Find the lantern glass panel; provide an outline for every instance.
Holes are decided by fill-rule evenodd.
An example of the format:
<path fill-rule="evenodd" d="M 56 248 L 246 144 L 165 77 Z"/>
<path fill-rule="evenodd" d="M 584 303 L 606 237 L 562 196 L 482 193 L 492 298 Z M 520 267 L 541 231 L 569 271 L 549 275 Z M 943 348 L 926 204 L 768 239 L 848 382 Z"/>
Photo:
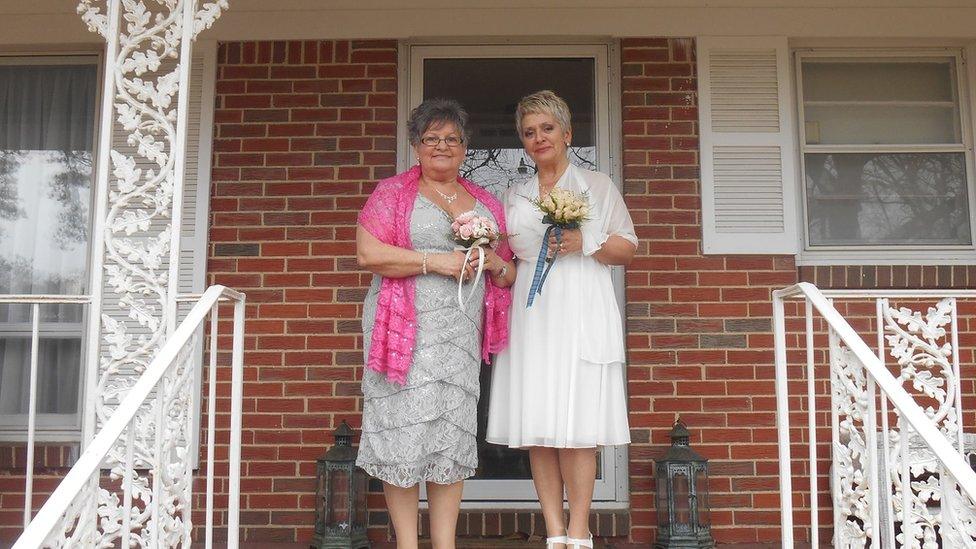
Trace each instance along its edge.
<path fill-rule="evenodd" d="M 330 470 L 329 479 L 329 495 L 330 499 L 328 504 L 331 508 L 331 515 L 328 520 L 329 525 L 334 528 L 338 528 L 344 530 L 349 528 L 350 520 L 350 471 L 346 469 L 339 468 Z"/>
<path fill-rule="evenodd" d="M 698 521 L 700 525 L 706 527 L 710 526 L 710 508 L 708 500 L 708 479 L 706 470 L 704 464 L 696 466 L 696 475 L 695 486 L 697 497 Z"/>
<path fill-rule="evenodd" d="M 315 527 L 317 533 L 322 534 L 324 525 L 329 520 L 324 513 L 327 507 L 326 500 L 327 495 L 326 490 L 326 479 L 323 461 L 317 464 L 317 471 L 316 502 L 315 500 L 317 521 Z"/>
<path fill-rule="evenodd" d="M 667 525 L 669 522 L 668 495 L 668 480 L 667 476 L 659 473 L 656 479 L 656 504 L 658 521 L 658 525 L 663 526 Z"/>
<path fill-rule="evenodd" d="M 672 480 L 674 509 L 674 522 L 677 524 L 689 525 L 691 523 L 690 498 L 690 480 L 687 471 L 679 471 L 677 470 L 673 472 Z"/>
<path fill-rule="evenodd" d="M 360 470 L 354 471 L 355 495 L 355 512 L 356 516 L 354 521 L 357 526 L 361 526 L 365 525 L 367 521 L 366 500 L 367 482 L 366 475 Z"/>

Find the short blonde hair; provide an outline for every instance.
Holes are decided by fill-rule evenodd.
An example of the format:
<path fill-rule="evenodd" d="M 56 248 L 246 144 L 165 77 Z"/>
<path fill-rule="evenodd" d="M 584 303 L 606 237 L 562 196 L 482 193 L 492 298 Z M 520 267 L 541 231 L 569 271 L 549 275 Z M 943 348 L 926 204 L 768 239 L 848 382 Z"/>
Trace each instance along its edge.
<path fill-rule="evenodd" d="M 552 116 L 565 132 L 571 131 L 571 112 L 566 102 L 551 90 L 542 90 L 523 97 L 519 102 L 516 111 L 516 126 L 519 137 L 522 133 L 522 119 L 529 114 L 547 114 Z"/>

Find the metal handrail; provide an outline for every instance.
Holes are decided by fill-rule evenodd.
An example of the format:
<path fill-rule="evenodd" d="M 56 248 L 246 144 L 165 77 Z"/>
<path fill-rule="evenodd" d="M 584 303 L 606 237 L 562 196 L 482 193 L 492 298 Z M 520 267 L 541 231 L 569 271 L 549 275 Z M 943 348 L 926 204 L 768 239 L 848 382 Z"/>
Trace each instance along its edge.
<path fill-rule="evenodd" d="M 40 547 L 76 497 L 99 469 L 105 457 L 123 434 L 157 384 L 216 304 L 220 301 L 230 300 L 234 302 L 234 324 L 243 328 L 245 294 L 217 284 L 207 290 L 168 339 L 120 404 L 87 446 L 85 450 L 15 543 L 12 549 L 32 549 Z M 241 423 L 243 376 L 243 334 L 236 333 L 233 342 L 229 473 L 228 529 L 227 547 L 236 547 L 238 539 Z M 208 504 L 213 498 L 208 493 Z M 212 450 L 207 460 L 212 460 Z"/>
<path fill-rule="evenodd" d="M 928 446 L 965 493 L 971 498 L 976 497 L 976 473 L 946 438 L 932 423 L 921 408 L 844 318 L 832 305 L 825 294 L 814 285 L 804 282 L 772 292 L 773 301 L 775 388 L 777 398 L 776 411 L 780 463 L 781 537 L 783 549 L 793 549 L 793 522 L 790 441 L 789 432 L 788 383 L 784 300 L 803 296 L 815 308 L 862 365 L 901 415 Z M 905 298 L 934 297 L 935 293 L 911 290 L 885 294 Z M 879 293 L 843 291 L 834 292 L 833 298 L 872 296 Z M 939 292 L 940 297 L 948 293 L 968 297 L 976 297 L 976 292 L 958 291 L 954 292 Z"/>

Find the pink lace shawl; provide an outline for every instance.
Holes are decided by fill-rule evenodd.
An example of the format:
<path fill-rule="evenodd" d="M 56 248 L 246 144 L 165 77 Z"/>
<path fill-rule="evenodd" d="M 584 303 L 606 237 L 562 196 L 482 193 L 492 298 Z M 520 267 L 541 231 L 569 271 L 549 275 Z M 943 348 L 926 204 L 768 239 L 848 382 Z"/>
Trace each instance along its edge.
<path fill-rule="evenodd" d="M 413 354 L 416 331 L 415 289 L 414 277 L 398 278 L 382 277 L 367 364 L 368 368 L 385 374 L 390 381 L 404 385 Z M 358 216 L 359 225 L 383 243 L 411 249 L 410 220 L 419 185 L 420 165 L 379 182 Z M 485 361 L 490 360 L 490 354 L 500 352 L 508 343 L 508 311 L 511 301 L 510 289 L 497 287 L 488 276 L 484 306 L 482 356 Z M 464 188 L 492 213 L 502 233 L 506 232 L 503 207 L 491 194 L 472 182 L 459 178 Z M 507 242 L 503 240 L 495 251 L 505 260 L 512 260 L 513 254 Z"/>

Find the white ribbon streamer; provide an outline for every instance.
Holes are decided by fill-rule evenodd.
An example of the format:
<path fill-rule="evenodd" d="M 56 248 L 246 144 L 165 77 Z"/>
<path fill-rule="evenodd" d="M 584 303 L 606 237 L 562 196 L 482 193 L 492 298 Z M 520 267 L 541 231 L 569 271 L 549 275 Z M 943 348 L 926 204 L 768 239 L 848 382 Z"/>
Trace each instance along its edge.
<path fill-rule="evenodd" d="M 467 298 L 464 298 L 462 289 L 464 281 L 464 275 L 465 270 L 463 266 L 458 281 L 458 299 L 459 307 L 464 311 L 466 302 L 470 299 L 476 290 L 477 286 L 481 279 L 484 269 L 484 250 L 478 256 L 478 265 L 471 289 L 469 290 Z M 464 266 L 467 266 L 474 249 L 490 244 L 488 238 L 480 238 L 474 244 L 467 248 L 457 248 L 461 250 L 466 250 L 464 261 Z"/>

